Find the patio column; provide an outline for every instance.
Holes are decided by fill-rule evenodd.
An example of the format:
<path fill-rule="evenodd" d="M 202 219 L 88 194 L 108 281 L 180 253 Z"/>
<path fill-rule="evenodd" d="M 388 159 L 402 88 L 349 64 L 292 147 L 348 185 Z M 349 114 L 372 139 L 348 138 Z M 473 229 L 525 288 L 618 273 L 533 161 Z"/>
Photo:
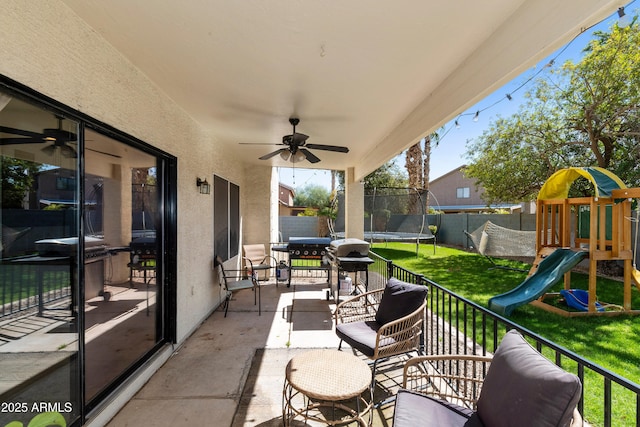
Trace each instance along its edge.
<path fill-rule="evenodd" d="M 280 241 L 279 228 L 279 178 L 278 169 L 272 166 L 271 171 L 270 200 L 270 219 L 269 242 L 274 243 Z"/>
<path fill-rule="evenodd" d="M 345 173 L 345 236 L 351 238 L 364 239 L 364 183 L 361 181 L 355 181 L 354 176 L 354 168 L 348 168 Z"/>
<path fill-rule="evenodd" d="M 241 244 L 253 244 L 257 243 L 268 244 L 271 240 L 273 220 L 271 206 L 273 194 L 272 189 L 272 178 L 273 174 L 271 166 L 266 166 L 247 165 L 244 170 L 245 174 L 245 184 L 241 187 L 242 225 L 242 240 Z"/>
<path fill-rule="evenodd" d="M 105 201 L 103 208 L 103 228 L 104 240 L 111 246 L 128 246 L 132 238 L 132 176 L 129 168 L 114 164 L 104 170 L 103 181 L 103 201 Z M 129 280 L 129 269 L 127 265 L 130 260 L 128 252 L 121 252 L 112 258 L 111 273 L 111 281 L 115 283 L 122 283 Z"/>

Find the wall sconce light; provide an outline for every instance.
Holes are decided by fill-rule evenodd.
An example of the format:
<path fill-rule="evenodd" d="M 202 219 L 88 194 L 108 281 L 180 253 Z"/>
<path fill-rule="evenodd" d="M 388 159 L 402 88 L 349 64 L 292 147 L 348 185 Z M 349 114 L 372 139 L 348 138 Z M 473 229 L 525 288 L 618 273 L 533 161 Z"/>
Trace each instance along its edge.
<path fill-rule="evenodd" d="M 207 181 L 206 179 L 202 180 L 199 178 L 197 178 L 196 184 L 201 194 L 210 194 L 210 185 Z"/>

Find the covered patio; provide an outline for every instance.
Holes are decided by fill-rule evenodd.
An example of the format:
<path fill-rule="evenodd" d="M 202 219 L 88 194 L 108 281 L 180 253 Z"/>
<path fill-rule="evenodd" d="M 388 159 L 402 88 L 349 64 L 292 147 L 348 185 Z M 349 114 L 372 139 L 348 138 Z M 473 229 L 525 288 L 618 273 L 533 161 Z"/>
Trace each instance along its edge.
<path fill-rule="evenodd" d="M 73 408 L 66 418 L 70 425 L 105 425 L 118 412 L 112 426 L 167 421 L 222 425 L 252 425 L 277 421 L 273 398 L 281 394 L 281 375 L 247 403 L 241 397 L 256 350 L 265 348 L 265 357 L 315 347 L 335 348 L 338 342 L 331 328 L 331 306 L 316 285 L 264 286 L 262 316 L 255 314 L 250 292 L 242 292 L 225 319 L 219 309 L 225 298 L 212 262 L 219 254 L 228 268 L 241 267 L 242 245 L 278 242 L 278 168 L 307 167 L 345 172 L 345 237 L 364 237 L 363 179 L 389 160 L 443 126 L 571 40 L 624 5 L 619 0 L 498 0 L 450 5 L 444 2 L 412 0 L 398 2 L 230 1 L 216 0 L 206 2 L 65 0 L 38 1 L 4 0 L 0 2 L 0 117 L 2 158 L 17 163 L 32 162 L 43 179 L 18 189 L 16 206 L 2 208 L 3 229 L 32 230 L 24 246 L 10 248 L 3 236 L 3 261 L 34 255 L 34 243 L 51 238 L 76 238 L 77 245 L 65 246 L 65 286 L 71 291 L 71 312 L 78 327 L 71 332 L 74 344 L 68 364 L 73 373 L 59 388 Z M 96 390 L 87 388 L 92 376 L 102 372 L 91 367 L 89 308 L 83 308 L 79 297 L 110 299 L 103 285 L 131 283 L 131 266 L 138 265 L 133 242 L 148 231 L 154 258 L 151 266 L 157 273 L 157 300 L 147 327 L 148 345 L 123 367 L 116 367 L 117 352 L 111 345 L 104 365 L 114 367 L 113 375 Z M 76 211 L 44 210 L 38 200 L 74 200 Z M 102 257 L 94 263 L 85 241 L 91 235 L 104 241 Z M 304 160 L 296 155 L 304 146 L 287 144 L 297 132 L 309 136 Z M 40 216 L 54 215 L 50 229 L 39 230 Z M 146 288 L 139 295 L 149 314 Z M 34 352 L 42 351 L 47 342 L 36 340 Z M 49 184 L 51 196 L 35 192 Z M 300 119 L 294 133 L 289 121 Z M 37 401 L 47 400 L 43 387 Z"/>
<path fill-rule="evenodd" d="M 173 355 L 166 363 L 107 425 L 114 426 L 152 425 L 157 426 L 196 425 L 261 426 L 282 426 L 282 393 L 286 364 L 293 356 L 312 349 L 327 348 L 337 350 L 338 342 L 331 314 L 336 304 L 325 299 L 326 281 L 309 279 L 295 280 L 290 288 L 280 284 L 277 288 L 273 279 L 262 285 L 262 315 L 258 316 L 250 290 L 235 293 L 226 319 L 222 309 L 216 310 Z M 395 391 L 401 378 L 402 358 L 397 358 L 391 370 L 381 369 L 377 377 L 386 390 L 376 387 L 377 398 Z M 374 410 L 374 426 L 390 425 L 393 412 L 393 402 Z M 349 348 L 343 346 L 343 351 L 352 352 Z"/>
<path fill-rule="evenodd" d="M 135 425 L 151 422 L 157 426 L 186 425 L 278 426 L 283 425 L 283 389 L 286 365 L 293 357 L 320 349 L 337 350 L 339 343 L 332 314 L 336 306 L 333 299 L 326 299 L 326 278 L 295 277 L 290 288 L 272 278 L 262 284 L 262 315 L 259 316 L 250 289 L 236 293 L 227 318 L 222 307 L 211 314 L 183 344 L 174 348 L 172 355 L 167 361 L 109 422 L 108 426 Z M 431 355 L 493 355 L 506 331 L 514 329 L 523 334 L 535 349 L 556 365 L 579 378 L 583 385 L 581 396 L 576 408 L 582 416 L 579 425 L 631 425 L 639 419 L 640 414 L 629 405 L 629 417 L 621 415 L 621 399 L 636 399 L 640 394 L 637 384 L 594 364 L 587 358 L 569 351 L 472 302 L 458 296 L 419 275 L 394 265 L 389 261 L 372 254 L 376 261 L 371 270 L 374 280 L 370 282 L 373 289 L 383 286 L 387 277 L 397 277 L 409 282 L 420 283 L 429 288 L 427 311 L 420 353 Z M 377 367 L 371 426 L 393 426 L 396 394 L 402 389 L 403 367 L 416 353 L 389 358 Z M 469 365 L 452 363 L 446 359 L 430 366 L 436 371 L 469 372 Z M 342 352 L 355 355 L 370 365 L 371 361 L 343 343 Z M 601 396 L 601 400 L 587 404 L 586 396 Z M 306 425 L 299 418 L 291 425 Z M 109 421 L 98 418 L 93 422 Z"/>

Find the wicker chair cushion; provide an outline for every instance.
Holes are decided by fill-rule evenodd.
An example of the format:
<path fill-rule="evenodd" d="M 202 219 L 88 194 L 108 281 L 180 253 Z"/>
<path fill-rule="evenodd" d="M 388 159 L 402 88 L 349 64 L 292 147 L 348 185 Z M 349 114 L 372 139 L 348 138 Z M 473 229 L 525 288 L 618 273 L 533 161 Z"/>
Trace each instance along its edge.
<path fill-rule="evenodd" d="M 483 384 L 482 391 L 477 404 L 477 413 L 484 424 L 496 427 L 519 425 L 525 420 L 536 420 L 536 426 L 567 426 L 571 421 L 574 409 L 579 401 L 582 387 L 578 377 L 563 370 L 541 355 L 516 330 L 511 330 L 503 338 L 495 354 Z"/>
<path fill-rule="evenodd" d="M 407 283 L 394 278 L 390 278 L 387 283 L 382 298 L 375 316 L 375 320 L 381 325 L 388 323 L 408 315 L 418 309 L 425 299 L 427 295 L 428 289 L 426 286 Z"/>
<path fill-rule="evenodd" d="M 433 398 L 419 393 L 402 389 L 397 392 L 395 404 L 393 424 L 394 427 L 414 427 L 419 425 L 423 426 L 480 427 L 482 425 L 477 416 L 473 414 L 471 410 L 442 400 Z"/>
<path fill-rule="evenodd" d="M 380 328 L 380 325 L 373 321 L 365 321 L 363 322 L 357 322 L 343 323 L 336 325 L 336 332 L 337 336 L 353 348 L 359 351 L 366 356 L 370 358 L 374 356 L 377 333 Z"/>

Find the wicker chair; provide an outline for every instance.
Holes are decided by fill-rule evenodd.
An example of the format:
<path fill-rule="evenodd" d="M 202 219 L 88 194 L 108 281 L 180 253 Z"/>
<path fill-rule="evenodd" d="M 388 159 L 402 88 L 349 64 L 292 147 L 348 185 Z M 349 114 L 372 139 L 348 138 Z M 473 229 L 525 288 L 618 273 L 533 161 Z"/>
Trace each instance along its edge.
<path fill-rule="evenodd" d="M 343 341 L 373 361 L 371 386 L 373 391 L 377 364 L 380 360 L 414 351 L 418 353 L 425 315 L 427 288 L 423 286 L 410 284 L 391 278 L 385 288 L 364 293 L 340 303 L 336 308 L 335 315 L 336 333 L 340 339 L 339 349 L 340 351 Z"/>
<path fill-rule="evenodd" d="M 566 372 L 545 358 L 526 342 L 518 332 L 512 330 L 504 338 L 495 356 L 465 355 L 442 355 L 420 356 L 409 359 L 405 364 L 403 374 L 403 387 L 396 395 L 393 427 L 413 427 L 419 419 L 421 425 L 480 427 L 490 425 L 583 426 L 582 418 L 576 406 L 582 391 L 581 383 L 575 375 Z"/>
<path fill-rule="evenodd" d="M 432 355 L 430 356 L 420 356 L 409 359 L 404 365 L 403 378 L 403 388 L 450 402 L 475 411 L 482 387 L 483 381 L 492 360 L 492 356 L 468 355 Z"/>

